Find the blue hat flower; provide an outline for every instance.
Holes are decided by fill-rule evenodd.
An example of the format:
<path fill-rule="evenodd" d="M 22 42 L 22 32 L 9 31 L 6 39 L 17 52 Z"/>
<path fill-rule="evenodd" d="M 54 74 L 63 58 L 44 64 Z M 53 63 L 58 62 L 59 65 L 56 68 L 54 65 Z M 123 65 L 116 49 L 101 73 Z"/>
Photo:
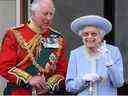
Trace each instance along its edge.
<path fill-rule="evenodd" d="M 73 32 L 77 32 L 78 33 L 81 29 L 82 31 L 82 27 L 83 28 L 86 26 L 95 26 L 101 29 L 101 31 L 102 29 L 104 33 L 103 34 L 105 35 L 111 31 L 112 30 L 112 26 L 111 22 L 104 18 L 100 16 L 94 15 L 86 15 L 88 16 L 83 16 L 74 20 L 71 24 L 71 29 Z"/>

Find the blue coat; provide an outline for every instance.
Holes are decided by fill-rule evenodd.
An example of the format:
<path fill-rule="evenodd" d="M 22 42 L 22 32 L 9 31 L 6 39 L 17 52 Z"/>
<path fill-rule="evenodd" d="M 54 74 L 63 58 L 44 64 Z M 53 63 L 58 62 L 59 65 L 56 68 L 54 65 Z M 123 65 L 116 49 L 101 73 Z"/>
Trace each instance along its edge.
<path fill-rule="evenodd" d="M 118 48 L 114 46 L 107 44 L 106 43 L 106 47 L 109 51 L 109 55 L 108 53 L 104 53 L 104 55 L 99 55 L 93 56 L 97 59 L 93 60 L 93 57 L 89 56 L 87 49 L 86 50 L 85 46 L 81 46 L 71 51 L 68 67 L 67 71 L 66 82 L 66 89 L 67 91 L 72 93 L 76 93 L 79 95 L 90 95 L 89 86 L 89 84 L 82 78 L 86 75 L 85 74 L 93 72 L 92 71 L 92 69 L 94 62 L 91 62 L 94 61 L 95 61 L 96 65 L 95 66 L 95 73 L 96 73 L 104 79 L 100 82 L 97 82 L 95 85 L 95 91 L 92 93 L 90 94 L 97 95 L 117 95 L 117 87 L 121 87 L 123 85 L 124 81 L 123 74 L 123 70 L 122 57 Z M 110 58 L 113 62 L 113 65 L 110 67 L 108 68 L 104 65 L 107 64 L 110 60 Z"/>

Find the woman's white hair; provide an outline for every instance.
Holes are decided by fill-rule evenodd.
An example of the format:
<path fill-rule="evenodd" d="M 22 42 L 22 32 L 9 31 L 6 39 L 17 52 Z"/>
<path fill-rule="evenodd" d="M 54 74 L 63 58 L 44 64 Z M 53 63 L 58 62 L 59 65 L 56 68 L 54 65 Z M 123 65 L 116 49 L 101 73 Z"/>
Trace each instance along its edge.
<path fill-rule="evenodd" d="M 104 38 L 104 36 L 106 35 L 106 32 L 103 29 L 99 28 L 99 27 L 93 26 L 93 27 L 96 27 L 97 29 L 99 29 L 100 35 L 101 37 Z M 83 33 L 84 32 L 84 29 L 85 27 L 80 30 L 79 31 L 78 33 L 79 36 L 81 36 L 81 33 Z M 89 26 L 91 26 L 90 24 Z M 86 27 L 87 27 L 87 26 Z"/>

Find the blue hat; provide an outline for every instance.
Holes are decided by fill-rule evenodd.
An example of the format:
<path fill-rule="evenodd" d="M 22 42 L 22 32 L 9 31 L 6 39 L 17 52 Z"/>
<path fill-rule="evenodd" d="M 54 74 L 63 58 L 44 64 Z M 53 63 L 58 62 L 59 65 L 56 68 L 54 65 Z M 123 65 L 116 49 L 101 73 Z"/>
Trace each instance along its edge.
<path fill-rule="evenodd" d="M 82 30 L 83 27 L 90 25 L 95 26 L 105 31 L 102 32 L 106 32 L 102 34 L 106 34 L 109 33 L 112 29 L 112 24 L 110 23 L 111 22 L 106 19 L 100 16 L 94 15 L 86 15 L 88 16 L 83 16 L 74 20 L 71 24 L 71 29 L 73 32 L 77 32 L 77 33 L 81 30 Z"/>

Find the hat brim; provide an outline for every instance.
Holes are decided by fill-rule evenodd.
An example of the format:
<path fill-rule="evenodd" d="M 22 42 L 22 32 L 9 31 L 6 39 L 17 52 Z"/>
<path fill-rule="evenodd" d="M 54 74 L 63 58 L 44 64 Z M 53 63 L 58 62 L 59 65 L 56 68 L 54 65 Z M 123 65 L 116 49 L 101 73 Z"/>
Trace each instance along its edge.
<path fill-rule="evenodd" d="M 89 16 L 85 16 L 78 18 L 71 23 L 71 29 L 73 32 L 77 32 L 77 33 L 81 30 L 82 30 L 83 27 L 88 26 L 90 25 L 95 26 L 105 31 L 105 34 L 109 33 L 112 29 L 112 24 L 110 23 L 111 22 L 106 19 L 102 17 L 95 15 L 87 15 Z"/>

